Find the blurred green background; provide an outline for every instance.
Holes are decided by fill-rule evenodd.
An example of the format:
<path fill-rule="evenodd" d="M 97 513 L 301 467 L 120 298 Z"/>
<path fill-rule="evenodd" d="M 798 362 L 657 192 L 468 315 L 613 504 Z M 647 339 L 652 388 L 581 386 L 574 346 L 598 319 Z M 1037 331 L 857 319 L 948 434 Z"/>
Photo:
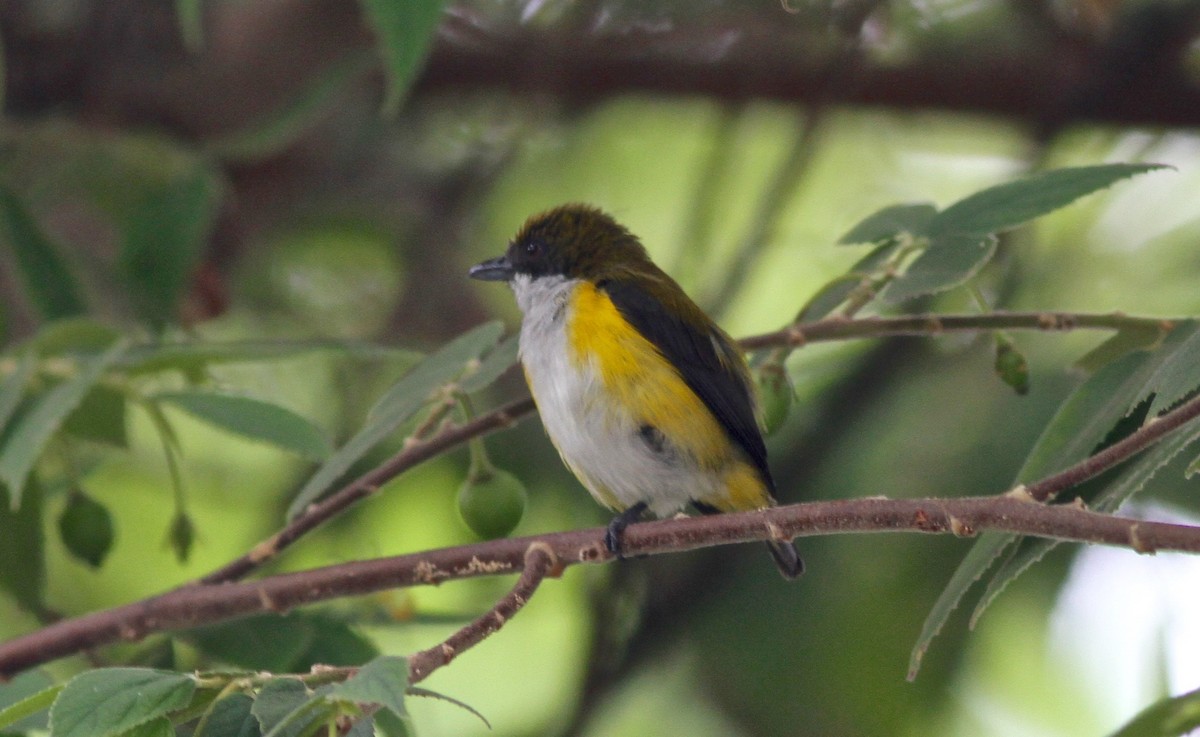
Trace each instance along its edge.
<path fill-rule="evenodd" d="M 419 4 L 332 1 L 13 0 L 0 3 L 5 79 L 0 174 L 77 276 L 83 311 L 131 334 L 206 341 L 344 339 L 403 349 L 378 353 L 335 350 L 210 368 L 204 382 L 287 406 L 344 441 L 377 397 L 424 351 L 495 315 L 515 329 L 520 316 L 507 289 L 466 280 L 467 266 L 498 253 L 529 214 L 568 201 L 587 201 L 614 213 L 735 337 L 785 326 L 812 293 L 863 255 L 834 243 L 854 223 L 885 204 L 927 200 L 942 206 L 990 184 L 1051 166 L 1146 160 L 1176 167 L 1129 181 L 1006 236 L 979 286 L 994 307 L 1175 316 L 1200 313 L 1199 3 L 1180 0 L 778 3 L 605 0 Z M 959 617 L 935 643 L 916 682 L 903 678 L 919 625 L 970 543 L 946 537 L 862 535 L 799 540 L 809 574 L 784 585 L 757 545 L 568 570 L 501 632 L 422 684 L 471 704 L 491 720 L 496 735 L 1096 735 L 1110 732 L 1155 698 L 1195 688 L 1200 600 L 1163 592 L 1199 591 L 1195 564 L 1172 556 L 1086 559 L 1063 547 L 1011 587 L 970 634 Z M 781 500 L 983 495 L 1006 490 L 1043 424 L 1079 379 L 1069 365 L 1101 338 L 1076 333 L 1017 335 L 1031 366 L 1032 391 L 1019 397 L 993 375 L 990 338 L 900 339 L 803 347 L 787 363 L 798 401 L 768 446 Z M 146 413 L 130 408 L 128 452 L 84 445 L 75 451 L 85 492 L 112 511 L 116 543 L 98 570 L 68 554 L 55 524 L 69 497 L 61 469 L 44 463 L 47 606 L 67 615 L 127 602 L 204 574 L 273 532 L 312 465 L 173 412 L 195 545 L 182 564 L 166 542 L 176 506 L 160 442 Z M 471 542 L 454 503 L 468 460 L 462 449 L 423 465 L 288 552 L 273 571 Z M 394 654 L 430 647 L 502 595 L 509 580 L 479 580 L 337 603 L 321 610 Z M 494 463 L 520 476 L 530 493 L 520 535 L 603 524 L 607 518 L 563 468 L 533 417 L 487 441 Z M 4 344 L 16 347 L 50 322 L 10 243 L 0 253 Z M 442 701 L 410 700 L 420 735 L 489 734 L 476 718 Z M 108 655 L 187 668 L 210 661 L 202 646 L 156 640 Z M 1196 504 L 1179 462 L 1159 473 L 1145 494 L 1179 515 Z M 0 595 L 0 637 L 36 629 L 39 619 Z M 525 393 L 515 370 L 477 400 L 482 410 Z M 972 297 L 954 291 L 906 308 L 974 313 Z M 82 657 L 51 666 L 60 677 L 86 665 Z M 375 463 L 399 448 L 399 437 L 370 457 Z M 383 110 L 385 95 L 404 95 L 398 109 Z M 180 376 L 146 377 L 172 389 Z"/>

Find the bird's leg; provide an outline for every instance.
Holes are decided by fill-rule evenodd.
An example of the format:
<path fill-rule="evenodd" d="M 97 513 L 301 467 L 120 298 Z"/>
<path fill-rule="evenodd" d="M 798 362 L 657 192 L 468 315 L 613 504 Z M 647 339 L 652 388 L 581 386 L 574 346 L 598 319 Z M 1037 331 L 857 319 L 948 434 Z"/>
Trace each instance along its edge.
<path fill-rule="evenodd" d="M 632 523 L 639 520 L 648 507 L 647 502 L 638 502 L 622 511 L 610 521 L 604 538 L 607 549 L 619 558 L 623 558 L 622 550 L 624 530 Z"/>

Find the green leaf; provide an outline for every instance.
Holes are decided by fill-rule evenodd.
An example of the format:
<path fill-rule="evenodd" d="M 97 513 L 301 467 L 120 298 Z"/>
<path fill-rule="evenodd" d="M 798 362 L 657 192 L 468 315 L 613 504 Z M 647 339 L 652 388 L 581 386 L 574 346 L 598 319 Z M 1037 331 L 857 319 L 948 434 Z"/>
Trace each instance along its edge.
<path fill-rule="evenodd" d="M 180 637 L 208 655 L 236 666 L 273 672 L 301 672 L 318 663 L 329 665 L 350 665 L 367 661 L 378 654 L 374 646 L 345 622 L 322 615 L 292 613 L 287 615 L 266 614 L 240 618 L 236 621 L 194 628 L 181 633 Z"/>
<path fill-rule="evenodd" d="M 259 692 L 250 711 L 257 720 L 264 737 L 297 737 L 311 724 L 315 716 L 313 712 L 326 706 L 323 698 L 309 692 L 305 686 L 297 680 L 289 678 L 278 678 L 265 684 Z"/>
<path fill-rule="evenodd" d="M 292 144 L 321 118 L 346 91 L 350 81 L 360 75 L 374 63 L 373 55 L 363 52 L 352 52 L 321 71 L 303 87 L 298 95 L 277 108 L 267 118 L 256 121 L 245 128 L 206 142 L 204 148 L 221 159 L 239 161 L 257 161 L 276 154 Z"/>
<path fill-rule="evenodd" d="M 893 240 L 906 233 L 917 238 L 926 235 L 928 225 L 938 211 L 931 203 L 911 203 L 890 206 L 877 211 L 860 222 L 838 240 L 838 245 L 853 245 L 867 243 L 877 244 Z"/>
<path fill-rule="evenodd" d="M 881 296 L 885 302 L 898 304 L 912 298 L 944 291 L 960 285 L 976 274 L 994 255 L 997 243 L 995 236 L 988 234 L 971 234 L 943 233 L 931 237 L 930 244 L 899 277 L 886 286 Z"/>
<path fill-rule="evenodd" d="M 822 286 L 804 305 L 794 321 L 798 323 L 815 321 L 826 317 L 847 300 L 855 290 L 864 284 L 864 280 L 881 275 L 880 271 L 897 250 L 899 244 L 894 241 L 887 241 L 874 248 L 851 267 L 849 271 Z"/>
<path fill-rule="evenodd" d="M 173 405 L 198 418 L 230 432 L 255 440 L 267 443 L 305 458 L 317 461 L 325 460 L 332 451 L 331 443 L 322 431 L 307 419 L 281 406 L 248 397 L 197 390 L 157 393 L 151 399 Z"/>
<path fill-rule="evenodd" d="M 75 557 L 96 568 L 100 566 L 112 547 L 115 536 L 115 530 L 111 514 L 106 507 L 80 491 L 75 491 L 69 495 L 68 502 L 58 520 L 58 525 L 61 538 L 68 551 Z"/>
<path fill-rule="evenodd" d="M 6 376 L 0 384 L 0 437 L 7 430 L 7 426 L 19 406 L 24 394 L 28 380 L 32 374 L 36 364 L 32 355 L 25 353 L 20 356 L 13 371 Z"/>
<path fill-rule="evenodd" d="M 392 0 L 359 0 L 368 22 L 378 37 L 380 53 L 383 57 L 388 79 L 388 85 L 382 108 L 386 115 L 393 116 L 397 113 L 432 44 L 444 4 L 444 0 L 412 0 L 403 4 Z"/>
<path fill-rule="evenodd" d="M 118 262 L 130 293 L 132 303 L 140 318 L 158 330 L 176 317 L 180 300 L 195 269 L 215 216 L 220 190 L 216 178 L 207 167 L 196 166 L 171 176 L 157 186 L 146 190 L 135 200 L 124 214 Z"/>
<path fill-rule="evenodd" d="M 301 654 L 297 663 L 296 671 L 306 671 L 316 664 L 347 666 L 366 662 L 380 654 L 373 641 L 359 632 L 349 623 L 325 616 L 317 615 L 307 615 L 306 619 L 312 633 L 308 646 Z"/>
<path fill-rule="evenodd" d="M 127 401 L 124 393 L 114 388 L 103 385 L 96 385 L 86 394 L 78 407 L 66 419 L 63 426 L 64 431 L 75 437 L 120 448 L 128 448 L 126 420 Z"/>
<path fill-rule="evenodd" d="M 1153 352 L 1140 351 L 1127 354 L 1100 369 L 1081 385 L 1064 401 L 1035 444 L 1017 477 L 1019 483 L 1029 482 L 1062 470 L 1092 453 L 1138 397 L 1143 396 L 1146 380 L 1191 332 L 1175 330 L 1165 339 L 1161 348 Z M 1008 533 L 986 532 L 978 538 L 931 609 L 911 653 L 908 677 L 914 679 L 926 651 L 967 592 L 1020 537 Z"/>
<path fill-rule="evenodd" d="M 1149 350 L 1155 348 L 1172 329 L 1168 322 L 1151 325 L 1140 324 L 1121 328 L 1115 333 L 1075 362 L 1075 367 L 1088 374 L 1093 373 L 1109 363 L 1133 351 L 1140 350 Z"/>
<path fill-rule="evenodd" d="M 59 254 L 59 249 L 45 233 L 17 196 L 6 187 L 0 186 L 0 232 L 13 251 L 17 268 L 31 302 L 43 318 L 51 320 L 85 313 L 86 309 L 77 281 Z"/>
<path fill-rule="evenodd" d="M 35 729 L 45 729 L 48 715 L 41 713 L 47 711 L 62 689 L 62 685 L 51 685 L 51 680 L 43 671 L 32 671 L 18 676 L 9 683 L 0 688 L 0 733 L 19 732 Z"/>
<path fill-rule="evenodd" d="M 385 737 L 414 737 L 416 731 L 409 717 L 400 717 L 394 714 L 389 710 L 381 710 L 374 715 L 375 727 Z"/>
<path fill-rule="evenodd" d="M 170 719 L 163 717 L 156 717 L 156 718 L 133 727 L 120 733 L 119 737 L 175 737 L 175 732 L 174 727 Z"/>
<path fill-rule="evenodd" d="M 215 703 L 206 721 L 202 722 L 193 737 L 261 737 L 261 731 L 258 723 L 251 711 L 254 700 L 244 693 L 233 693 Z"/>
<path fill-rule="evenodd" d="M 927 616 L 911 652 L 908 667 L 907 678 L 910 682 L 916 678 L 923 658 L 933 640 L 939 633 L 970 587 L 983 576 L 996 560 L 1015 541 L 1012 535 L 996 532 L 984 532 L 977 539 L 954 573 Z"/>
<path fill-rule="evenodd" d="M 109 347 L 120 338 L 120 332 L 89 317 L 77 317 L 54 321 L 44 326 L 30 341 L 29 346 L 41 356 L 51 356 L 89 354 L 100 352 Z"/>
<path fill-rule="evenodd" d="M 105 372 L 127 348 L 125 341 L 119 341 L 102 354 L 80 362 L 76 375 L 47 393 L 34 404 L 31 410 L 17 421 L 0 454 L 0 478 L 8 487 L 12 508 L 19 508 L 22 492 L 30 471 L 42 452 L 44 446 Z"/>
<path fill-rule="evenodd" d="M 1148 379 L 1146 391 L 1155 393 L 1147 416 L 1154 417 L 1172 407 L 1185 397 L 1200 387 L 1200 330 L 1194 326 L 1190 334 Z"/>
<path fill-rule="evenodd" d="M 985 235 L 1009 229 L 1063 207 L 1086 195 L 1105 188 L 1120 180 L 1139 174 L 1168 167 L 1156 164 L 1106 164 L 1102 165 L 1051 170 L 982 190 L 951 205 L 933 217 L 928 226 L 931 238 L 947 235 Z"/>
<path fill-rule="evenodd" d="M 10 504 L 0 504 L 0 566 L 0 587 L 9 593 L 20 606 L 28 611 L 36 613 L 43 611 L 43 598 L 45 583 L 45 544 L 42 521 L 42 491 L 36 480 L 32 480 L 27 491 L 25 502 L 18 510 L 13 510 Z"/>
<path fill-rule="evenodd" d="M 1200 689 L 1180 695 L 1163 699 L 1147 707 L 1129 722 L 1109 737 L 1176 737 L 1187 734 L 1200 727 Z"/>
<path fill-rule="evenodd" d="M 1200 422 L 1193 421 L 1175 431 L 1139 456 L 1122 470 L 1120 474 L 1097 493 L 1089 505 L 1093 511 L 1104 513 L 1114 512 L 1149 482 L 1158 470 L 1167 464 L 1179 453 L 1200 438 Z M 976 606 L 970 620 L 972 628 L 990 605 L 1011 582 L 1059 545 L 1061 541 L 1045 538 L 1031 539 L 1026 543 L 996 571 Z"/>
<path fill-rule="evenodd" d="M 404 703 L 405 691 L 408 686 L 408 663 L 406 658 L 395 656 L 380 656 L 361 667 L 355 675 L 343 682 L 334 686 L 327 698 L 362 704 L 377 704 L 390 711 L 398 717 L 404 717 L 407 713 Z"/>
<path fill-rule="evenodd" d="M 397 361 L 407 364 L 416 364 L 423 356 L 417 352 L 386 347 L 359 341 L 327 340 L 319 339 L 295 341 L 241 341 L 225 343 L 212 343 L 206 342 L 146 345 L 132 347 L 119 365 L 132 374 L 151 373 L 174 370 L 191 373 L 215 364 L 258 362 L 290 359 L 316 352 L 330 351 L 340 353 L 353 358 Z"/>
<path fill-rule="evenodd" d="M 457 379 L 468 363 L 496 344 L 503 331 L 502 323 L 489 321 L 459 336 L 416 366 L 387 391 L 370 411 L 367 424 L 329 458 L 306 483 L 288 509 L 287 516 L 292 519 L 319 497 L 356 462 L 426 404 L 434 390 L 443 384 Z"/>
<path fill-rule="evenodd" d="M 143 668 L 104 668 L 85 672 L 69 681 L 51 709 L 50 720 L 51 733 L 56 737 L 109 737 L 146 723 L 188 705 L 196 688 L 195 680 L 189 675 Z"/>
<path fill-rule="evenodd" d="M 519 335 L 514 334 L 503 340 L 492 350 L 488 354 L 474 371 L 467 374 L 459 384 L 463 392 L 472 393 L 480 390 L 490 385 L 518 361 Z"/>

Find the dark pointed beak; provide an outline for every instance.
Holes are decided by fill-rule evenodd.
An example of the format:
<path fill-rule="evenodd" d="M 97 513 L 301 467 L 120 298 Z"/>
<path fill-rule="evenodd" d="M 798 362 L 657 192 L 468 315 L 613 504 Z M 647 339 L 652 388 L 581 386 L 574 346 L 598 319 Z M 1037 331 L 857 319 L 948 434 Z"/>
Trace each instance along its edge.
<path fill-rule="evenodd" d="M 470 278 L 486 281 L 510 281 L 514 275 L 514 269 L 506 256 L 501 256 L 483 262 L 471 267 L 467 273 Z"/>

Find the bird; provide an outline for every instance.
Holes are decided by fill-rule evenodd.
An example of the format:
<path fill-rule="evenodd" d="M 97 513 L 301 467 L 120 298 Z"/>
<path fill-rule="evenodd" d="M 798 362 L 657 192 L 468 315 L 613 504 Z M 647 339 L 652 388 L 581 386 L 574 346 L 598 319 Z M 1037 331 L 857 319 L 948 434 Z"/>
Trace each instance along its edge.
<path fill-rule="evenodd" d="M 589 205 L 572 202 L 529 217 L 502 255 L 469 268 L 469 278 L 509 283 L 522 315 L 517 352 L 546 433 L 564 462 L 597 502 L 616 513 L 604 535 L 607 549 L 620 558 L 624 528 L 648 515 L 658 518 L 672 517 L 690 507 L 703 515 L 775 507 L 775 488 L 756 411 L 755 392 L 746 359 L 735 343 L 651 258 L 638 238 L 606 212 Z M 770 552 L 783 577 L 793 580 L 803 572 L 804 566 L 791 540 L 768 540 Z"/>

